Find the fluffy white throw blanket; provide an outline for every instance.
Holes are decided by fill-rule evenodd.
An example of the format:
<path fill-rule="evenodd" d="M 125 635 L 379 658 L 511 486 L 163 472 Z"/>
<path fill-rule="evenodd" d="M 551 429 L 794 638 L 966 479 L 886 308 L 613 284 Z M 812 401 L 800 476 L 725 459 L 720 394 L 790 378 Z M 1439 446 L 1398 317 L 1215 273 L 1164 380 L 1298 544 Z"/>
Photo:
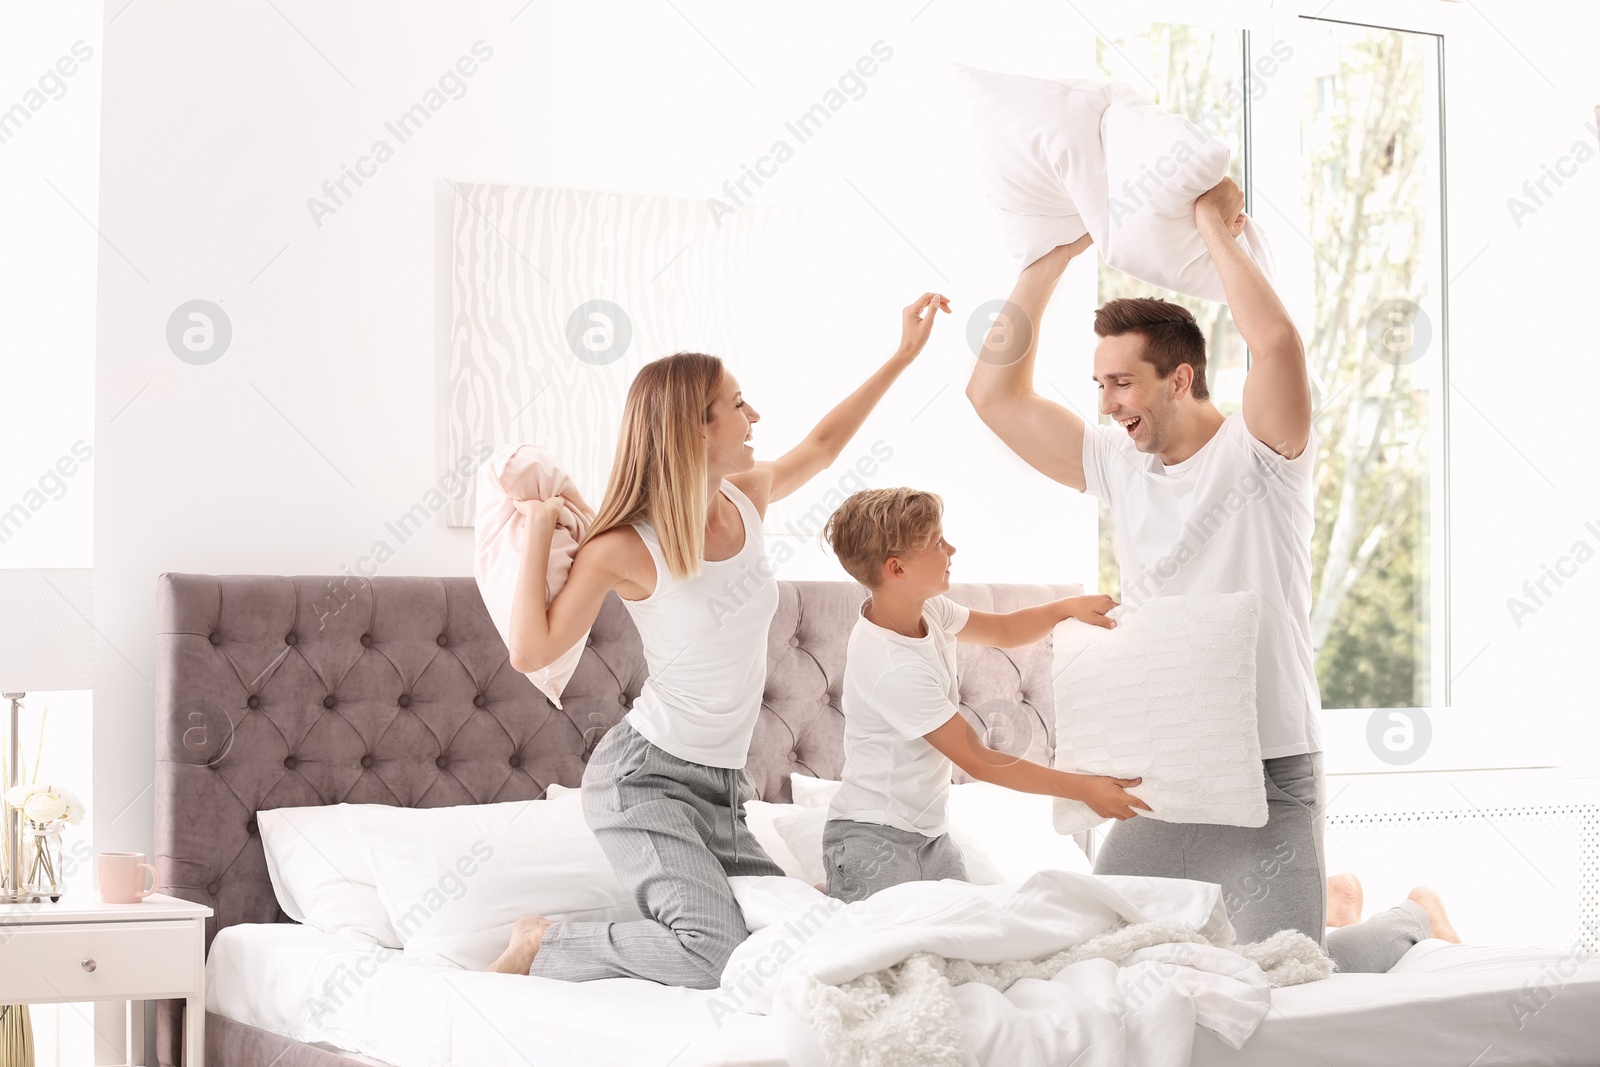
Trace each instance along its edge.
<path fill-rule="evenodd" d="M 954 882 L 912 882 L 845 906 L 789 879 L 732 879 L 752 932 L 724 972 L 722 997 L 736 1008 L 774 1015 L 792 1063 L 827 1067 L 1002 1064 L 1012 1067 L 1071 1062 L 1081 1067 L 1178 1067 L 1189 1063 L 1195 1024 L 1204 1025 L 1236 1049 L 1253 1032 L 1270 1005 L 1270 988 L 1326 977 L 1333 964 L 1308 937 L 1288 930 L 1258 945 L 1236 946 L 1215 885 L 1178 879 L 1107 878 L 1047 870 L 1018 886 L 977 887 Z"/>

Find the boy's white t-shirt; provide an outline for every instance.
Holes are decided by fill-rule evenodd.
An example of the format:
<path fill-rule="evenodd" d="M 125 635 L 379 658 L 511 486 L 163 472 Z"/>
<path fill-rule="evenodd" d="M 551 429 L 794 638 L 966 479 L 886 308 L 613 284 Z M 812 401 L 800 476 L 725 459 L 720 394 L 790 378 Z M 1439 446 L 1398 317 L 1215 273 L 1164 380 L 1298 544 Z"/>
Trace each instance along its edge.
<path fill-rule="evenodd" d="M 971 610 L 940 594 L 926 601 L 922 615 L 928 635 L 913 639 L 873 623 L 865 616 L 870 600 L 863 603 L 848 641 L 842 703 L 845 720 L 845 758 L 841 785 L 829 806 L 828 818 L 882 824 L 936 838 L 947 831 L 946 804 L 952 774 L 952 762 L 923 738 L 959 713 L 955 636 L 967 623 Z"/>
<path fill-rule="evenodd" d="M 1263 760 L 1321 750 L 1317 713 L 1321 706 L 1310 633 L 1311 549 L 1314 509 L 1313 471 L 1318 442 L 1314 429 L 1303 452 L 1293 460 L 1285 459 L 1249 433 L 1241 412 L 1228 416 L 1214 436 L 1190 458 L 1169 467 L 1157 455 L 1140 453 L 1121 426 L 1085 426 L 1082 463 L 1088 492 L 1106 501 L 1114 516 L 1122 602 L 1134 605 L 1157 596 L 1254 591 L 1259 597 L 1257 659 L 1257 720 Z"/>

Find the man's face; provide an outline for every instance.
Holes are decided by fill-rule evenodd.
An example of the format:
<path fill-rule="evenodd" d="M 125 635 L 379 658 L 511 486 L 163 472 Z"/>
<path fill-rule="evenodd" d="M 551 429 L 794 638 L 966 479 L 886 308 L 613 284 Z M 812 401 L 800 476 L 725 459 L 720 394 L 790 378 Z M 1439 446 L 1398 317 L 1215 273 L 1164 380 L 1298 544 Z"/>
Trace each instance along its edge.
<path fill-rule="evenodd" d="M 1140 452 L 1152 454 L 1163 452 L 1169 445 L 1177 429 L 1178 408 L 1176 394 L 1179 383 L 1189 373 L 1187 365 L 1182 365 L 1166 380 L 1158 376 L 1154 366 L 1142 358 L 1145 339 L 1137 332 L 1101 338 L 1094 355 L 1094 378 L 1100 390 L 1100 411 L 1120 424 Z"/>

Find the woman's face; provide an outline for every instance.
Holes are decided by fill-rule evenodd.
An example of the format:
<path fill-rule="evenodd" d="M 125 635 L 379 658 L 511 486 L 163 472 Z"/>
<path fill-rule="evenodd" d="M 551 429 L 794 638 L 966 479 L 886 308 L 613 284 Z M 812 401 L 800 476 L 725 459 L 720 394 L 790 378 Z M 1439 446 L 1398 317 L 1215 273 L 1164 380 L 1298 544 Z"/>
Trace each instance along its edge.
<path fill-rule="evenodd" d="M 721 391 L 712 404 L 710 417 L 703 428 L 708 450 L 708 470 L 713 476 L 746 472 L 753 468 L 755 461 L 752 439 L 752 428 L 761 416 L 743 397 L 735 377 L 724 371 Z"/>

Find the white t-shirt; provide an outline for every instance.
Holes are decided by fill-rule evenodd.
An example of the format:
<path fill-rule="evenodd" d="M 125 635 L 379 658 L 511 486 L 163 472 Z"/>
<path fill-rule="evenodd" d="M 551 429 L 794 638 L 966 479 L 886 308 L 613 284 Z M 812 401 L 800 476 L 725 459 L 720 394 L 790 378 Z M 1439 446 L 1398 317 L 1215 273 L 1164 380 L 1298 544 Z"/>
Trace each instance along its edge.
<path fill-rule="evenodd" d="M 625 720 L 652 744 L 688 762 L 724 768 L 744 768 L 767 680 L 767 636 L 779 603 L 778 583 L 766 550 L 761 518 L 753 503 L 730 481 L 723 481 L 722 491 L 736 506 L 744 525 L 744 543 L 737 554 L 723 561 L 702 561 L 699 574 L 681 582 L 672 578 L 654 529 L 646 520 L 633 523 L 656 565 L 656 585 L 650 596 L 636 601 L 623 600 L 640 636 L 649 675 Z"/>
<path fill-rule="evenodd" d="M 926 601 L 922 615 L 928 633 L 923 638 L 910 638 L 869 621 L 865 615 L 870 599 L 863 603 L 848 641 L 842 702 L 845 719 L 844 760 L 841 785 L 829 806 L 828 818 L 882 824 L 936 838 L 947 831 L 946 802 L 951 780 L 952 762 L 923 738 L 959 713 L 955 635 L 966 625 L 971 611 L 940 594 Z"/>
<path fill-rule="evenodd" d="M 1083 460 L 1087 491 L 1107 501 L 1115 520 L 1122 601 L 1133 605 L 1157 596 L 1255 591 L 1259 598 L 1257 658 L 1258 730 L 1263 759 L 1321 750 L 1317 713 L 1321 706 L 1310 636 L 1311 561 L 1314 497 L 1313 471 L 1317 442 L 1314 429 L 1304 451 L 1294 460 L 1284 459 L 1249 433 L 1241 412 L 1227 417 L 1212 439 L 1186 461 L 1168 467 L 1157 455 L 1140 453 L 1121 426 L 1085 426 Z"/>

